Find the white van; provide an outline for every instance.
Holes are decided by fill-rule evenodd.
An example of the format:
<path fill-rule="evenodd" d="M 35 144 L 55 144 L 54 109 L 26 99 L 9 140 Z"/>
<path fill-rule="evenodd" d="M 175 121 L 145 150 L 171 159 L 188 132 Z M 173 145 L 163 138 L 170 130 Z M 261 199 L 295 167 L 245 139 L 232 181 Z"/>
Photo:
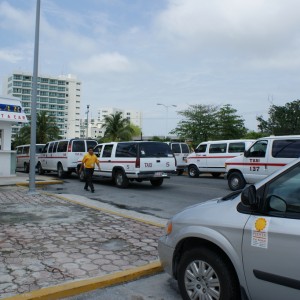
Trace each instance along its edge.
<path fill-rule="evenodd" d="M 178 175 L 182 175 L 183 173 L 187 168 L 187 158 L 190 153 L 190 149 L 188 145 L 188 144 L 181 142 L 166 142 L 170 147 L 175 157 L 176 161 L 177 176 Z"/>
<path fill-rule="evenodd" d="M 109 178 L 113 180 L 118 188 L 124 188 L 128 187 L 130 181 L 138 181 L 136 182 L 149 181 L 155 187 L 161 186 L 165 178 L 169 178 L 171 174 L 176 174 L 176 163 L 174 155 L 168 145 L 163 142 L 137 141 L 128 141 L 126 142 L 114 142 L 98 144 L 94 149 L 94 153 L 99 157 L 100 165 L 100 170 L 95 167 L 94 176 L 96 177 Z M 82 162 L 78 162 L 77 170 L 79 170 Z M 80 174 L 80 179 L 83 180 L 83 171 Z"/>
<path fill-rule="evenodd" d="M 16 147 L 16 169 L 19 170 L 21 169 L 22 170 L 27 173 L 29 173 L 30 163 L 30 144 L 26 144 L 28 145 L 20 145 Z M 41 153 L 43 148 L 46 145 L 44 144 L 36 144 L 36 164 L 34 165 L 37 165 L 38 159 L 39 154 Z"/>
<path fill-rule="evenodd" d="M 255 183 L 266 177 L 300 156 L 300 136 L 293 135 L 295 136 L 271 136 L 258 139 L 248 150 L 244 152 L 244 155 L 230 159 L 226 161 L 226 172 L 225 176 L 228 180 L 229 188 L 234 191 L 236 190 L 243 189 L 247 183 Z"/>
<path fill-rule="evenodd" d="M 87 139 L 62 139 L 64 140 L 52 141 L 47 143 L 44 147 L 41 154 L 39 155 L 37 168 L 40 175 L 44 174 L 45 171 L 56 171 L 59 178 L 63 178 L 65 174 L 69 175 L 73 172 L 76 172 L 77 163 L 87 152 L 90 147 L 94 148 L 97 144 L 97 140 Z"/>
<path fill-rule="evenodd" d="M 192 153 L 187 157 L 188 171 L 188 175 L 193 178 L 198 177 L 200 173 L 211 173 L 213 177 L 218 177 L 221 173 L 225 173 L 225 161 L 230 158 L 241 155 L 245 152 L 244 151 L 250 147 L 255 140 L 220 140 L 218 141 L 208 141 L 200 143 L 195 150 L 196 151 Z"/>

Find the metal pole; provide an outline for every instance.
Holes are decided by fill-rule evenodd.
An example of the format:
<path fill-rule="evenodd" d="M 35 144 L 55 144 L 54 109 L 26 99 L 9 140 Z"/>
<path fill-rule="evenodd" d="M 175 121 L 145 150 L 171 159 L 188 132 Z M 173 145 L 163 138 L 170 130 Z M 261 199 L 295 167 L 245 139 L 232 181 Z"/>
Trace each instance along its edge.
<path fill-rule="evenodd" d="M 86 134 L 86 138 L 88 138 L 88 119 L 89 109 L 89 105 L 87 105 L 87 121 Z"/>
<path fill-rule="evenodd" d="M 37 87 L 38 65 L 39 43 L 39 34 L 40 12 L 40 0 L 37 0 L 36 11 L 36 18 L 35 35 L 34 58 L 33 74 L 32 81 L 32 88 L 31 111 L 31 132 L 30 155 L 30 162 L 29 185 L 29 193 L 35 193 L 35 164 L 36 158 L 35 160 L 36 152 L 36 117 Z"/>

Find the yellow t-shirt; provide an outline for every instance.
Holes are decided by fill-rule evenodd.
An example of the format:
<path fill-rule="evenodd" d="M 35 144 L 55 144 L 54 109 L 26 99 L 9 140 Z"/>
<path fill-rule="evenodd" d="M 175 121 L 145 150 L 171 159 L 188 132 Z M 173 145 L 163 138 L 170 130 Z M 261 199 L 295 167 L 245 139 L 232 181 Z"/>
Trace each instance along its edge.
<path fill-rule="evenodd" d="M 91 155 L 88 153 L 86 154 L 85 154 L 82 160 L 83 165 L 84 163 L 85 168 L 93 168 L 95 167 L 95 163 L 99 163 L 99 161 L 96 155 L 95 154 Z"/>

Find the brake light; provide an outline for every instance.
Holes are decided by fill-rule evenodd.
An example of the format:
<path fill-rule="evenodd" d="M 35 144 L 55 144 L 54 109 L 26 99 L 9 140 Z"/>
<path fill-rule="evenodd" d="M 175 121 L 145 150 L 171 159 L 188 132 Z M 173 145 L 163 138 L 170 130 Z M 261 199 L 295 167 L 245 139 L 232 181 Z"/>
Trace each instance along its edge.
<path fill-rule="evenodd" d="M 140 158 L 136 158 L 135 167 L 136 168 L 140 168 Z"/>
<path fill-rule="evenodd" d="M 72 152 L 72 146 L 70 142 L 68 146 L 67 152 Z"/>

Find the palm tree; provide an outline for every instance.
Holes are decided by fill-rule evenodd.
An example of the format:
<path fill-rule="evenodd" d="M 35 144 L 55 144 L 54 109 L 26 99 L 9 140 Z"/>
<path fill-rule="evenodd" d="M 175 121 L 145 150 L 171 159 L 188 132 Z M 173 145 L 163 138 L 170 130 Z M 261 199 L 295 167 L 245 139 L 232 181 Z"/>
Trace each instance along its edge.
<path fill-rule="evenodd" d="M 120 141 L 131 140 L 133 135 L 134 135 L 134 130 L 131 126 L 130 121 L 122 117 L 122 113 L 120 112 L 116 112 L 118 113 L 108 115 L 110 116 L 104 116 L 104 122 L 103 126 L 105 129 L 104 138 L 105 140 L 114 141 Z"/>
<path fill-rule="evenodd" d="M 53 117 L 49 116 L 48 116 L 46 111 L 41 111 L 37 113 L 36 134 L 36 142 L 39 144 L 44 144 L 48 142 L 48 141 L 55 140 L 61 138 L 59 135 L 60 131 Z M 16 138 L 14 142 L 14 146 L 20 145 L 23 144 L 29 144 L 30 142 L 31 131 L 31 127 L 30 125 L 26 125 L 20 129 L 19 133 Z"/>

